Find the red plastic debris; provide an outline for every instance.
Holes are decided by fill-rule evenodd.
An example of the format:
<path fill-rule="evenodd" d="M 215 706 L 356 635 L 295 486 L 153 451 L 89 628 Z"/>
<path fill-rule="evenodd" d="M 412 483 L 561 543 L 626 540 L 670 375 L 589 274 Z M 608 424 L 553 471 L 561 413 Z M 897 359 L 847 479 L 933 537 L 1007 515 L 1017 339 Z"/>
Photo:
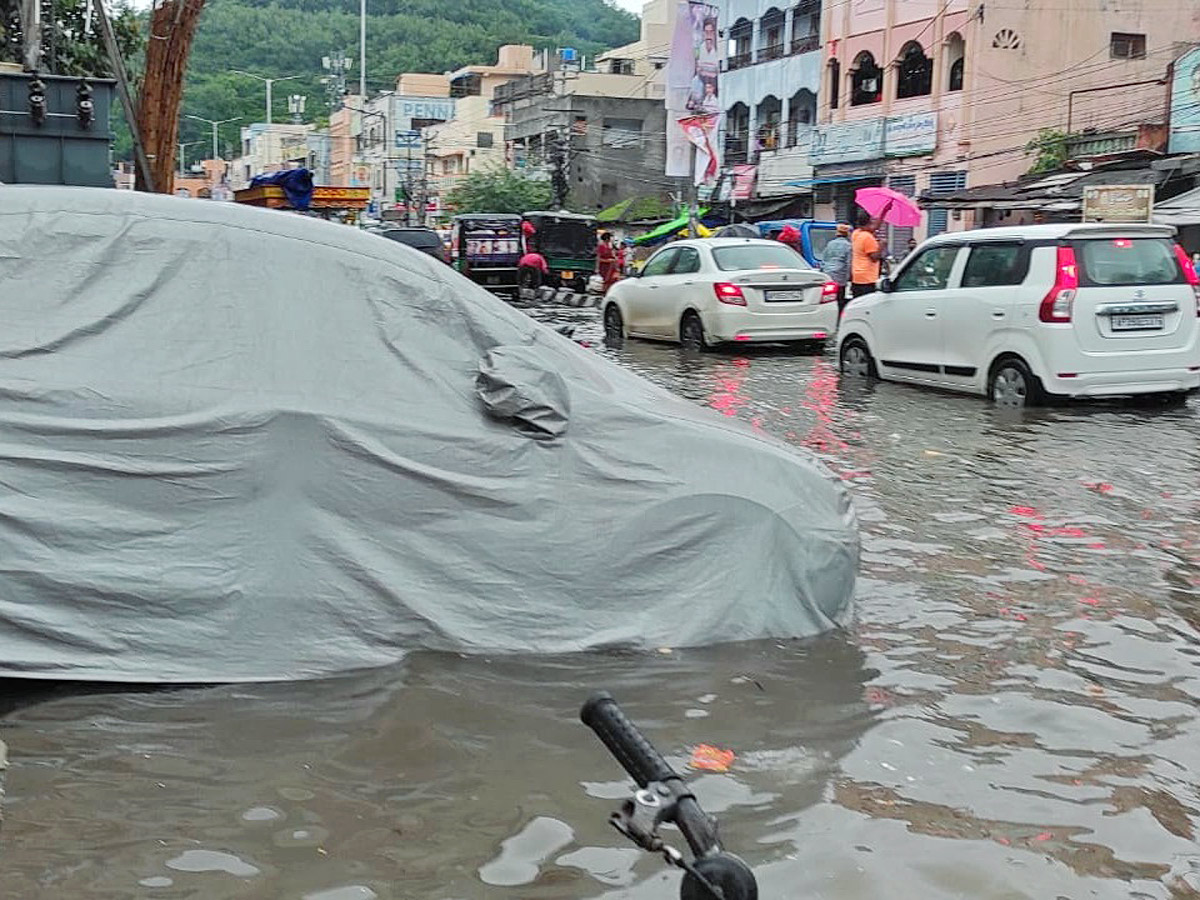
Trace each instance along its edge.
<path fill-rule="evenodd" d="M 690 762 L 691 768 L 718 772 L 727 772 L 735 758 L 735 752 L 721 749 L 711 745 L 701 744 L 694 749 Z"/>

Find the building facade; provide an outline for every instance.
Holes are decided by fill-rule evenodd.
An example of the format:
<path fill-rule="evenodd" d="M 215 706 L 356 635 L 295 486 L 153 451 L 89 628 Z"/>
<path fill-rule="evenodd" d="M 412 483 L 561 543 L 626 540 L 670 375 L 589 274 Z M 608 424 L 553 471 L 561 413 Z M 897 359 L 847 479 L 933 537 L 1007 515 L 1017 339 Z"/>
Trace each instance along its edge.
<path fill-rule="evenodd" d="M 994 6 L 974 0 L 852 0 L 827 4 L 822 20 L 823 74 L 818 102 L 818 124 L 810 152 L 819 217 L 848 218 L 852 213 L 855 188 L 884 183 L 906 194 L 934 197 L 975 185 L 1015 180 L 1031 166 L 1027 145 L 1043 130 L 1075 135 L 1138 129 L 1164 123 L 1166 115 L 1161 82 L 1186 43 L 1200 36 L 1200 7 L 1190 3 L 1159 7 L 1137 2 L 1104 4 L 1083 0 Z M 970 214 L 947 217 L 945 210 L 935 210 L 917 236 L 972 226 Z M 907 238 L 907 232 L 891 233 L 893 247 Z"/>
<path fill-rule="evenodd" d="M 255 123 L 241 129 L 241 154 L 231 162 L 228 178 L 231 187 L 235 190 L 246 187 L 256 175 L 268 173 L 307 163 L 308 157 L 307 140 L 314 127 L 309 124 L 279 123 Z"/>
<path fill-rule="evenodd" d="M 748 164 L 757 166 L 755 195 L 765 198 L 782 197 L 810 192 L 812 172 L 809 150 L 817 116 L 817 99 L 822 71 L 820 30 L 822 10 L 821 0 L 801 0 L 789 6 L 776 0 L 723 0 L 721 10 L 728 43 L 720 85 L 720 95 L 725 113 L 723 146 L 725 167 Z"/>

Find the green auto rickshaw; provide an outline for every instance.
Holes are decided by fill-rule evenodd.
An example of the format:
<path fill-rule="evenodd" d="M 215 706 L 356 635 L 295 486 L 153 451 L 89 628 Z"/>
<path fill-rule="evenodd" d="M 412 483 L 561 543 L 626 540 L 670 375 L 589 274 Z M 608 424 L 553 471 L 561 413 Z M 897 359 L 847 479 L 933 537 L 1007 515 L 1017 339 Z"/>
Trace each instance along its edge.
<path fill-rule="evenodd" d="M 529 252 L 541 254 L 547 265 L 547 272 L 529 268 L 522 270 L 523 287 L 537 288 L 541 283 L 555 288 L 566 287 L 581 293 L 587 290 L 588 282 L 596 270 L 597 224 L 593 217 L 565 212 L 532 211 L 524 213 L 523 218 L 534 231 L 525 230 L 526 247 Z"/>

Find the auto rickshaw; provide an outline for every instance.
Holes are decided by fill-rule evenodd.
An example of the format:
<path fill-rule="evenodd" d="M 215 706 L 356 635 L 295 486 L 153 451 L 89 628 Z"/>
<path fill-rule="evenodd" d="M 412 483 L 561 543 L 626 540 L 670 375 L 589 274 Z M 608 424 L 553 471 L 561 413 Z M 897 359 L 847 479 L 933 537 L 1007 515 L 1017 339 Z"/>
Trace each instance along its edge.
<path fill-rule="evenodd" d="M 514 214 L 466 214 L 456 216 L 452 219 L 450 241 L 450 262 L 455 269 L 492 293 L 514 297 L 519 293 L 518 264 L 522 252 L 521 217 Z"/>
<path fill-rule="evenodd" d="M 568 287 L 580 293 L 586 291 L 589 279 L 596 271 L 597 224 L 593 217 L 565 212 L 533 211 L 524 213 L 522 218 L 534 228 L 532 233 L 526 233 L 526 246 L 529 251 L 538 253 L 545 259 L 548 271 L 544 273 L 536 269 L 522 270 L 522 287 L 535 288 L 543 284 L 553 287 Z"/>

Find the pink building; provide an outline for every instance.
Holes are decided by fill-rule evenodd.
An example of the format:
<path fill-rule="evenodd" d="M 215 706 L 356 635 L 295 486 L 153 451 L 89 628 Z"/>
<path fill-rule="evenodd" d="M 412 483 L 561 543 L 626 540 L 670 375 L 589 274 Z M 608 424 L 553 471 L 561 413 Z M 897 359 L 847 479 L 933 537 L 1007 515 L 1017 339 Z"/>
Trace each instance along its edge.
<path fill-rule="evenodd" d="M 1164 124 L 1168 115 L 1164 85 L 1171 63 L 1186 47 L 1200 41 L 1200 3 L 1151 4 L 1134 0 L 1110 3 L 1082 0 L 994 5 L 973 0 L 850 0 L 826 4 L 821 27 L 826 65 L 818 105 L 818 125 L 811 151 L 817 216 L 849 217 L 855 188 L 882 183 L 908 194 L 947 193 L 968 186 L 1012 181 L 1028 170 L 1034 160 L 1025 147 L 1043 128 L 1072 133 L 1137 135 L 1139 126 Z M 972 226 L 971 214 L 933 210 L 916 237 Z M 892 248 L 908 240 L 907 231 L 893 230 Z"/>

